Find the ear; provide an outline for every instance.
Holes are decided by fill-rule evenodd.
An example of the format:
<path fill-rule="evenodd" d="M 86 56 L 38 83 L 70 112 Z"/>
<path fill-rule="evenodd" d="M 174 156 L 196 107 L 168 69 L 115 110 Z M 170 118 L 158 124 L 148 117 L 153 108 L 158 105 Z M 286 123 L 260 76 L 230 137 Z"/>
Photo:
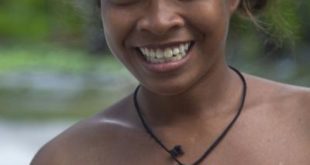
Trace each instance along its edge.
<path fill-rule="evenodd" d="M 231 15 L 236 11 L 239 6 L 240 2 L 241 1 L 243 0 L 227 0 L 227 6 Z"/>

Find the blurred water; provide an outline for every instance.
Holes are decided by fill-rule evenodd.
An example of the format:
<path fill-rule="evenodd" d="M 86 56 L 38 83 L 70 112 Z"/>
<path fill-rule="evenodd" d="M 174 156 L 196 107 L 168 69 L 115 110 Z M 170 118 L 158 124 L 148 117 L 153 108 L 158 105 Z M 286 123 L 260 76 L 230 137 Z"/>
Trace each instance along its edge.
<path fill-rule="evenodd" d="M 42 122 L 19 122 L 1 119 L 0 120 L 0 165 L 28 165 L 35 154 L 39 149 L 43 145 L 48 141 L 67 128 L 72 125 L 74 121 L 64 121 Z"/>
<path fill-rule="evenodd" d="M 110 74 L 71 74 L 35 71 L 31 72 L 18 72 L 0 73 L 0 116 L 3 115 L 2 118 L 8 117 L 19 118 L 37 119 L 37 117 L 55 118 L 56 117 L 85 117 L 105 108 L 110 105 L 116 100 L 118 100 L 131 92 L 137 83 L 128 73 Z"/>

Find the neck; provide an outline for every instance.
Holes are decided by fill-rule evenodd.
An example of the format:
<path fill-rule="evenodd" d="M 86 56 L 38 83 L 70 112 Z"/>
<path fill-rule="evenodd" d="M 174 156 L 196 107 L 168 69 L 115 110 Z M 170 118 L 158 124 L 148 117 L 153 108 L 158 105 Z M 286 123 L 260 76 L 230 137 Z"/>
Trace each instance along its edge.
<path fill-rule="evenodd" d="M 234 71 L 225 66 L 225 67 L 216 68 L 211 71 L 195 84 L 183 92 L 175 95 L 162 95 L 156 94 L 142 87 L 139 93 L 138 98 L 141 109 L 147 120 L 155 124 L 167 124 L 167 122 L 176 122 L 180 121 L 182 122 L 194 119 L 201 119 L 212 118 L 218 115 L 227 114 L 232 114 L 236 113 L 236 107 L 238 106 L 242 87 L 240 79 Z"/>

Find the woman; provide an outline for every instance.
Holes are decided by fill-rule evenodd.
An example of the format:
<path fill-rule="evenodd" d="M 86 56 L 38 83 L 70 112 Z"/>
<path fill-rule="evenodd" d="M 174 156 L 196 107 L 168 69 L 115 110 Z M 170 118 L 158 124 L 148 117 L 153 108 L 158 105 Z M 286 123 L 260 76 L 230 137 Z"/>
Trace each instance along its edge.
<path fill-rule="evenodd" d="M 287 85 L 266 80 L 246 74 L 242 74 L 237 70 L 228 66 L 225 61 L 226 39 L 231 16 L 238 10 L 248 13 L 261 9 L 266 5 L 265 1 L 255 0 L 102 0 L 101 7 L 101 12 L 105 35 L 109 46 L 114 55 L 119 59 L 138 80 L 141 85 L 136 89 L 135 93 L 125 98 L 106 110 L 90 118 L 75 125 L 57 137 L 42 148 L 34 158 L 32 165 L 171 165 L 176 164 L 213 165 L 310 165 L 310 89 Z"/>

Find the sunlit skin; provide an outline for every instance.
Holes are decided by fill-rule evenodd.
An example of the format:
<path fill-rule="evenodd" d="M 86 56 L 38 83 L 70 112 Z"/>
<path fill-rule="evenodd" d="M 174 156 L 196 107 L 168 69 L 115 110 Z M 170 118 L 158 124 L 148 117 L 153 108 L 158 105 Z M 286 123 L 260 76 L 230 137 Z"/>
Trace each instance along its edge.
<path fill-rule="evenodd" d="M 225 50 L 230 18 L 236 12 L 240 0 L 102 0 L 101 13 L 104 30 L 108 44 L 115 57 L 119 59 L 137 79 L 142 87 L 138 94 L 138 100 L 145 118 L 156 134 L 167 147 L 171 148 L 177 144 L 181 144 L 186 154 L 178 159 L 185 164 L 194 163 L 234 117 L 240 103 L 242 84 L 240 78 L 227 65 L 225 59 Z M 244 108 L 240 117 L 237 122 L 222 142 L 201 164 L 210 165 L 310 165 L 310 89 L 283 84 L 244 74 L 248 85 L 248 91 Z M 58 136 L 42 148 L 33 160 L 32 165 L 172 165 L 176 164 L 169 156 L 145 131 L 134 108 L 132 94 L 125 98 L 106 110 L 78 123 Z M 138 48 L 163 49 L 180 45 L 180 43 L 192 43 L 184 58 L 179 60 L 156 63 L 147 61 Z"/>

